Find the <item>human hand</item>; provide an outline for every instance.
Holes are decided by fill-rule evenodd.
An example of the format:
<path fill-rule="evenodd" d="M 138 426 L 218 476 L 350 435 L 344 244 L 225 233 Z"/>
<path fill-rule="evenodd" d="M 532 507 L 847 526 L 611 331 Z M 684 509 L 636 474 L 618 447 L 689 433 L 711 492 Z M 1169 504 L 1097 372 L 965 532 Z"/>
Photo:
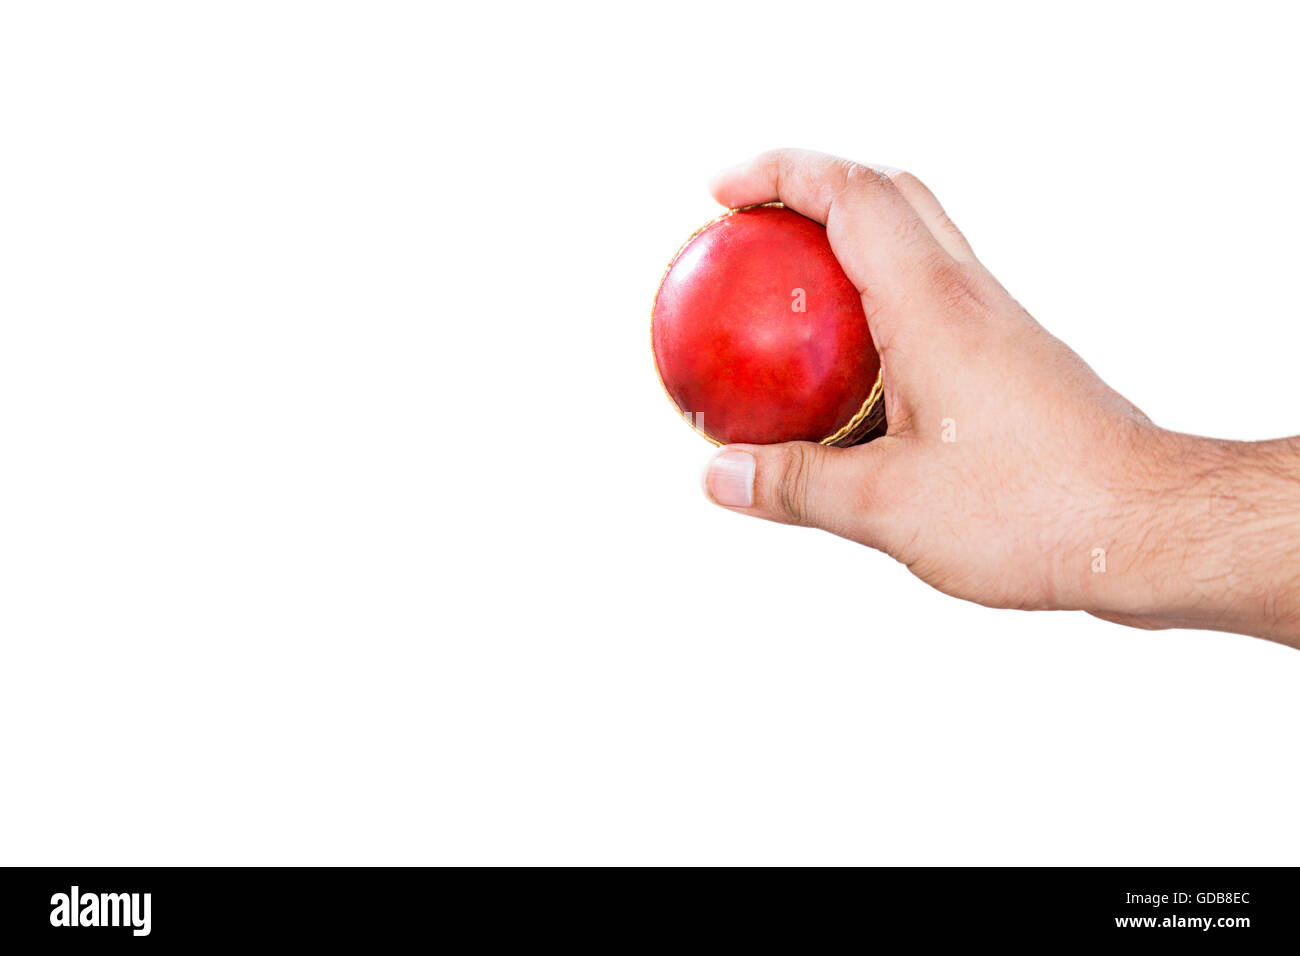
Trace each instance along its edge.
<path fill-rule="evenodd" d="M 731 208 L 777 200 L 826 226 L 832 248 L 861 297 L 882 366 L 889 434 L 865 445 L 844 449 L 809 443 L 726 446 L 712 460 L 704 485 L 713 501 L 736 512 L 830 531 L 893 555 L 926 582 L 948 594 L 994 607 L 1086 610 L 1110 620 L 1142 626 L 1199 626 L 1236 630 L 1294 642 L 1300 638 L 1300 536 L 1300 447 L 1293 441 L 1248 445 L 1193 438 L 1160 429 L 1033 319 L 984 268 L 930 191 L 915 176 L 804 151 L 778 150 L 721 174 L 712 187 L 718 201 Z M 1258 535 L 1243 542 L 1233 516 L 1250 513 Z M 1280 549 L 1290 580 L 1275 581 Z"/>

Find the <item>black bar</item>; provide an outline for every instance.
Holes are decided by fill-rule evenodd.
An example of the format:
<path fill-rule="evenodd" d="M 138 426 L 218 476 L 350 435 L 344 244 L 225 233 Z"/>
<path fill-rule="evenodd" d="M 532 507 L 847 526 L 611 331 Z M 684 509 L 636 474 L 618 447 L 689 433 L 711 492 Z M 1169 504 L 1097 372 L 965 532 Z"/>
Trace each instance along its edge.
<path fill-rule="evenodd" d="M 1300 942 L 1296 869 L 1070 869 L 832 869 L 819 872 L 699 872 L 586 874 L 451 872 L 442 869 L 288 868 L 11 869 L 1 870 L 0 944 L 13 953 L 12 945 L 97 949 L 185 944 L 312 943 L 388 948 L 412 941 L 449 942 L 468 932 L 472 945 L 523 939 L 537 944 L 672 945 L 756 943 L 817 948 L 872 945 L 899 938 L 920 943 L 1061 943 L 1208 946 L 1225 949 Z M 73 886 L 79 906 L 71 919 Z"/>

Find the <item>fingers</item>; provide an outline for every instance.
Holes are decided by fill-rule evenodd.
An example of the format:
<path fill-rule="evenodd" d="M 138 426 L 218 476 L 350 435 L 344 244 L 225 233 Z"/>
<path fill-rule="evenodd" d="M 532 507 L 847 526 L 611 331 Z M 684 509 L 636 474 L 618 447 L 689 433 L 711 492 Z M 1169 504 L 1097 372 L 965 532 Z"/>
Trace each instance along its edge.
<path fill-rule="evenodd" d="M 814 151 L 778 148 L 717 174 L 709 187 L 719 202 L 730 207 L 742 206 L 778 200 L 801 214 L 826 224 L 838 199 L 842 199 L 850 189 L 864 200 L 870 200 L 878 212 L 891 219 L 905 217 L 910 211 L 884 174 L 870 167 Z"/>
<path fill-rule="evenodd" d="M 929 261 L 944 252 L 907 199 L 883 173 L 869 167 L 815 152 L 783 149 L 769 152 L 717 176 L 711 187 L 717 201 L 731 207 L 778 201 L 803 215 L 825 224 L 835 254 L 861 294 L 902 303 Z"/>
<path fill-rule="evenodd" d="M 947 214 L 938 200 L 925 184 L 911 173 L 881 166 L 878 171 L 887 176 L 896 189 L 905 197 L 937 241 L 955 260 L 965 263 L 973 263 L 978 261 L 965 237 Z"/>
<path fill-rule="evenodd" d="M 775 150 L 718 175 L 711 188 L 718 201 L 732 207 L 778 200 L 798 212 L 825 224 L 833 252 L 862 297 L 876 347 L 896 378 L 908 372 L 900 363 L 909 342 L 933 342 L 943 326 L 945 313 L 953 301 L 964 301 L 982 269 L 968 268 L 976 261 L 969 245 L 928 189 L 915 177 L 897 170 L 870 167 L 818 153 L 798 150 Z"/>
<path fill-rule="evenodd" d="M 705 478 L 705 491 L 712 501 L 730 510 L 783 523 L 815 527 L 863 541 L 870 482 L 880 451 L 869 446 L 838 448 L 800 441 L 775 445 L 731 445 L 723 447 L 710 462 Z"/>
<path fill-rule="evenodd" d="M 905 200 L 939 245 L 959 262 L 977 262 L 968 242 L 934 195 L 917 177 L 903 170 L 871 164 L 860 164 L 809 151 L 783 149 L 772 151 L 718 174 L 709 187 L 719 203 L 732 207 L 761 203 L 777 199 L 804 215 L 827 224 L 837 193 L 856 175 L 868 170 L 887 180 Z"/>

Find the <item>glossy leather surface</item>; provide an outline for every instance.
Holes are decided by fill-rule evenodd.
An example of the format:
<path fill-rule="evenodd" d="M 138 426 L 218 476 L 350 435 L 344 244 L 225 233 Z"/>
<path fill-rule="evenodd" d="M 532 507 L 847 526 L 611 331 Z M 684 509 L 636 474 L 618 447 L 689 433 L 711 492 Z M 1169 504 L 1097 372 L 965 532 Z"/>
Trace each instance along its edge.
<path fill-rule="evenodd" d="M 783 207 L 761 207 L 733 213 L 705 228 L 679 253 L 660 286 L 652 316 L 652 344 L 660 376 L 671 398 L 704 432 L 721 442 L 773 443 L 794 440 L 818 441 L 839 430 L 857 414 L 876 383 L 880 367 L 858 293 L 834 257 L 823 226 Z"/>

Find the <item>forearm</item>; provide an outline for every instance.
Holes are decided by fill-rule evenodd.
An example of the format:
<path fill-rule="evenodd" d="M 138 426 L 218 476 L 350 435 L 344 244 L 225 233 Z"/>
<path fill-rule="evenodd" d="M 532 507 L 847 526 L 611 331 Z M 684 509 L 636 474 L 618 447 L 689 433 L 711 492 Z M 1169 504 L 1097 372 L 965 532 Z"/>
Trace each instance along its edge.
<path fill-rule="evenodd" d="M 1300 438 L 1251 443 L 1222 441 L 1164 432 L 1152 446 L 1152 458 L 1131 529 L 1127 581 L 1113 581 L 1109 595 L 1092 611 L 1099 616 L 1142 627 L 1192 627 L 1245 633 L 1300 647 Z"/>

